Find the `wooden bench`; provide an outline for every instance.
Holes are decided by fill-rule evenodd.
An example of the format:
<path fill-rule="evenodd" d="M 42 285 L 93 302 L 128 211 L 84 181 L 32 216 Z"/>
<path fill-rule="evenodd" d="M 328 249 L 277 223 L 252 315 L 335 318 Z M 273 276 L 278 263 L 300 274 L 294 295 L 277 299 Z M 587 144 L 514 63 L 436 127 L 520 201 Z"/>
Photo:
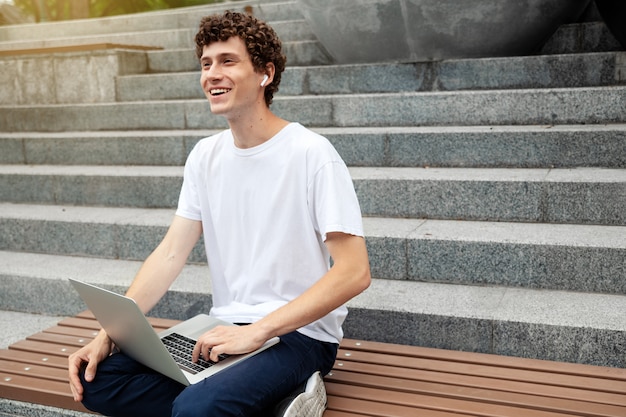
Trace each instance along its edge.
<path fill-rule="evenodd" d="M 435 417 L 472 416 L 550 417 L 583 416 L 626 417 L 626 369 L 613 368 L 527 359 L 353 340 L 343 340 L 334 369 L 325 379 L 328 396 L 328 408 L 323 417 L 404 417 L 431 416 Z M 0 391 L 3 398 L 81 411 L 87 411 L 72 400 L 66 376 L 67 356 L 90 340 L 99 328 L 98 324 L 88 311 L 66 319 L 55 326 L 33 335 L 0 351 Z M 173 325 L 176 321 L 150 318 L 152 324 L 158 332 Z"/>

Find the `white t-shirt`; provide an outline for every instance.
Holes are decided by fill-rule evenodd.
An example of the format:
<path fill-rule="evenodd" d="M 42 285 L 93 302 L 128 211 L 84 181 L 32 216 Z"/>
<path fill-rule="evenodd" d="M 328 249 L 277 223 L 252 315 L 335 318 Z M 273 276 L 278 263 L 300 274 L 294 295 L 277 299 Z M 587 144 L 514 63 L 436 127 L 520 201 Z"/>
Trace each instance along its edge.
<path fill-rule="evenodd" d="M 327 139 L 295 123 L 291 123 L 264 144 L 248 149 L 236 148 L 230 129 L 201 140 L 190 153 L 185 168 L 177 215 L 202 222 L 208 262 L 211 272 L 213 296 L 212 315 L 235 323 L 252 323 L 296 298 L 325 274 L 330 266 L 330 257 L 324 242 L 328 232 L 339 232 L 363 236 L 362 218 L 351 178 L 345 164 Z M 338 343 L 343 335 L 341 327 L 347 313 L 346 307 L 342 306 L 321 319 L 297 330 L 305 335 L 322 341 Z"/>

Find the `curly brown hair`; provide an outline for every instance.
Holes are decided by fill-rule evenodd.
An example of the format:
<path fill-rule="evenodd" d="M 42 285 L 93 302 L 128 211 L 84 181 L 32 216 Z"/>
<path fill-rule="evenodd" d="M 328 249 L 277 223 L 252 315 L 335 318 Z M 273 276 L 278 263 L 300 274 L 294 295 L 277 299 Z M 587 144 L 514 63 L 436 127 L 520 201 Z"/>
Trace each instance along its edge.
<path fill-rule="evenodd" d="M 198 32 L 195 37 L 197 59 L 202 57 L 204 47 L 214 42 L 225 41 L 234 36 L 241 38 L 245 44 L 255 70 L 264 73 L 267 63 L 273 63 L 275 67 L 274 81 L 265 88 L 265 101 L 268 106 L 272 103 L 274 93 L 277 92 L 286 63 L 286 58 L 282 51 L 282 44 L 274 29 L 264 22 L 248 14 L 231 11 L 227 11 L 222 14 L 207 16 L 202 18 Z"/>

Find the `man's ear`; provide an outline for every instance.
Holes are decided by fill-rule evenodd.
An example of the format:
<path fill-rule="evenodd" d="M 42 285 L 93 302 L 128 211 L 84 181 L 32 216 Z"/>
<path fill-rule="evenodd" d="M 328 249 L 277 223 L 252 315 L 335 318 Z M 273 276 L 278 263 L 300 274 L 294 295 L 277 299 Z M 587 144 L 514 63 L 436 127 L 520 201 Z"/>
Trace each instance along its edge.
<path fill-rule="evenodd" d="M 268 63 L 265 68 L 263 79 L 261 82 L 261 87 L 264 87 L 271 83 L 273 80 L 274 75 L 275 71 L 275 67 L 273 63 Z"/>

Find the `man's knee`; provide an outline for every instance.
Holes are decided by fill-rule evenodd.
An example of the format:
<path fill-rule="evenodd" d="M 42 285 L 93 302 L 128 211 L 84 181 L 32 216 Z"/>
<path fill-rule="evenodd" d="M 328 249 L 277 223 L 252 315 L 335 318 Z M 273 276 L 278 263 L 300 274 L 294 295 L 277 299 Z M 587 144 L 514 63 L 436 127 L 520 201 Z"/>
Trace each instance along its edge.
<path fill-rule="evenodd" d="M 84 390 L 83 397 L 83 405 L 90 410 L 105 415 L 124 417 L 159 416 L 165 416 L 170 417 L 172 402 L 184 387 L 180 384 L 149 369 L 122 354 L 116 354 L 109 357 L 98 365 L 95 379 L 91 382 L 86 382 L 82 371 L 80 375 Z"/>
<path fill-rule="evenodd" d="M 205 389 L 200 387 L 201 383 L 189 386 L 182 391 L 174 401 L 172 407 L 172 417 L 182 417 L 213 416 L 218 417 L 238 416 L 242 415 L 241 406 L 237 401 L 234 401 L 233 393 L 228 393 L 220 394 L 219 386 L 214 389 Z"/>
<path fill-rule="evenodd" d="M 84 367 L 80 370 L 79 375 L 83 389 L 83 395 L 82 404 L 89 410 L 103 414 L 105 415 L 103 405 L 106 405 L 107 400 L 102 398 L 102 395 L 99 396 L 97 386 L 99 381 L 87 382 L 84 377 L 85 368 Z"/>
<path fill-rule="evenodd" d="M 172 417 L 192 417 L 202 415 L 221 415 L 215 412 L 217 407 L 220 407 L 219 402 L 213 400 L 212 396 L 209 392 L 199 398 L 200 393 L 193 389 L 193 385 L 184 389 L 174 401 L 172 407 Z"/>

